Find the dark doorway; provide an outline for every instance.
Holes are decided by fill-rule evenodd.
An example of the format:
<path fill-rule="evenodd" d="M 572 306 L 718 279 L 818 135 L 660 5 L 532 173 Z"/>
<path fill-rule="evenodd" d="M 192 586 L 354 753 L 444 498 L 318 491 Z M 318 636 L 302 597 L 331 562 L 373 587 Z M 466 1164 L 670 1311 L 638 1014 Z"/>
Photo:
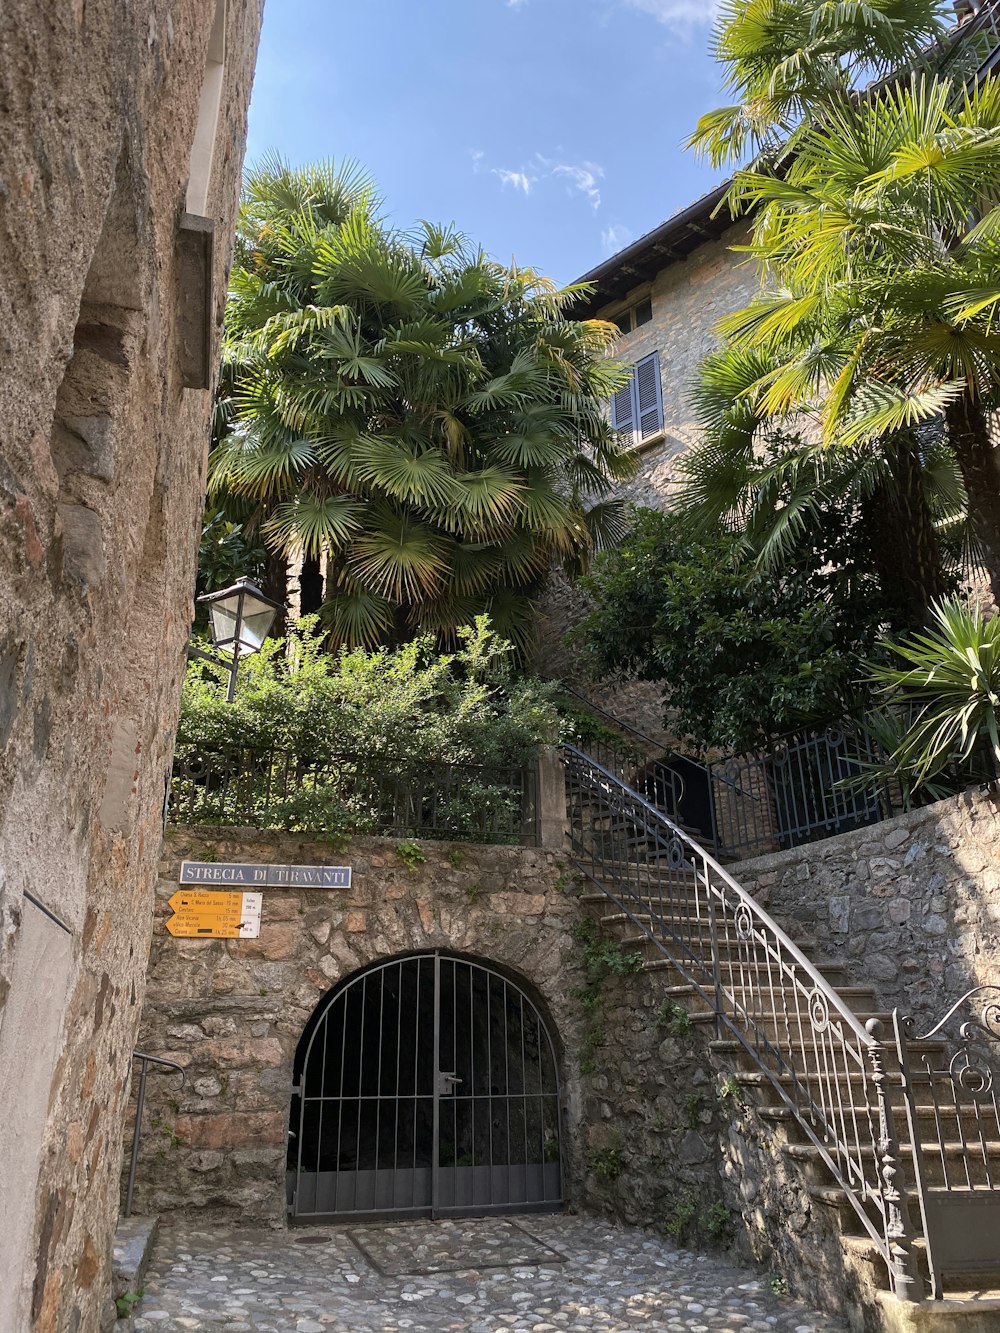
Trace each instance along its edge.
<path fill-rule="evenodd" d="M 553 1043 L 537 1007 L 516 982 L 487 966 L 439 952 L 386 960 L 349 979 L 324 998 L 305 1029 L 297 1050 L 290 1122 L 288 1170 L 289 1210 L 293 1221 L 327 1221 L 343 1217 L 475 1215 L 500 1212 L 557 1210 L 561 1205 L 559 1081 Z"/>

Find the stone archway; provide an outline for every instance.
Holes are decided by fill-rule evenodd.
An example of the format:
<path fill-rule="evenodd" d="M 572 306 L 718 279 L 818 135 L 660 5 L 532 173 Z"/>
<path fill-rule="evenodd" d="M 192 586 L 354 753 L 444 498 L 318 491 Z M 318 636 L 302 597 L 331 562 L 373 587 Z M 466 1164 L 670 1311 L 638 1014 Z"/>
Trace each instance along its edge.
<path fill-rule="evenodd" d="M 521 1211 L 555 1211 L 562 1206 L 560 1081 L 555 1044 L 540 1006 L 528 993 L 527 983 L 485 961 L 438 950 L 394 956 L 353 974 L 323 997 L 305 1026 L 296 1054 L 289 1129 L 288 1200 L 292 1222 L 383 1216 L 454 1216 Z"/>

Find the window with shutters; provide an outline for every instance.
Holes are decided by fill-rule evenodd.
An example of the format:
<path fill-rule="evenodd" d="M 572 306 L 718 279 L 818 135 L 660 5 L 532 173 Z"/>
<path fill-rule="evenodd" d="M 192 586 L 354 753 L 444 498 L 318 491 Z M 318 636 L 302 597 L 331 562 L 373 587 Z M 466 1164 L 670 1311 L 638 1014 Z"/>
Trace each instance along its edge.
<path fill-rule="evenodd" d="M 633 448 L 660 434 L 664 428 L 658 351 L 638 361 L 633 368 L 631 377 L 613 396 L 611 404 L 611 423 L 617 430 L 631 432 Z"/>

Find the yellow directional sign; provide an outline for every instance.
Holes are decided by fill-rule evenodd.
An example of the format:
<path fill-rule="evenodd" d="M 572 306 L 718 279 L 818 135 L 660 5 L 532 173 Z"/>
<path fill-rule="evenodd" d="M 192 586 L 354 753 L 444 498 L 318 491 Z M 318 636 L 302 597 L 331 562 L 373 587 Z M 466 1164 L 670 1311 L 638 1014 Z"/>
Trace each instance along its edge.
<path fill-rule="evenodd" d="M 213 891 L 181 888 L 170 897 L 169 905 L 176 914 L 166 922 L 167 929 L 174 937 L 203 938 L 256 938 L 259 934 L 262 898 L 260 893 Z"/>

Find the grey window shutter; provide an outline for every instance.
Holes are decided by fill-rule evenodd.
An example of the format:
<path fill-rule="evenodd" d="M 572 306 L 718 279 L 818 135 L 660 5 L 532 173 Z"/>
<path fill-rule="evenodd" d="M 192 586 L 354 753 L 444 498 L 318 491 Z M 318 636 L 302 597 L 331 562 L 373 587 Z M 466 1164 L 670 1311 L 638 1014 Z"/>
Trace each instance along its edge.
<path fill-rule="evenodd" d="M 641 442 L 659 433 L 663 428 L 663 416 L 658 352 L 654 352 L 637 363 L 635 373 L 638 427 L 638 437 Z"/>
<path fill-rule="evenodd" d="M 616 391 L 611 401 L 611 425 L 617 429 L 631 431 L 634 437 L 636 426 L 636 416 L 634 390 L 635 380 L 634 372 L 629 380 Z"/>

